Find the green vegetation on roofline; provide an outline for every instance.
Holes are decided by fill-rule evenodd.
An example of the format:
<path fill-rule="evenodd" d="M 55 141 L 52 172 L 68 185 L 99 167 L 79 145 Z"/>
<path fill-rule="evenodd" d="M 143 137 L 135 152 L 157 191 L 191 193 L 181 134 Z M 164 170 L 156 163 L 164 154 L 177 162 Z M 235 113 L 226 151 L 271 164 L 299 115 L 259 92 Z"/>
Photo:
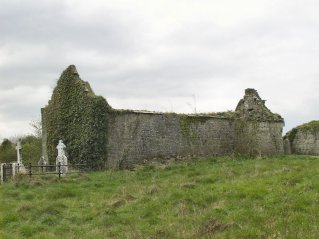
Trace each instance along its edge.
<path fill-rule="evenodd" d="M 312 121 L 301 125 L 297 127 L 297 129 L 306 130 L 319 130 L 319 121 Z"/>
<path fill-rule="evenodd" d="M 319 132 L 319 121 L 310 121 L 310 122 L 300 125 L 287 132 L 285 136 L 284 135 L 285 140 L 287 137 L 291 143 L 294 139 L 298 131 L 305 132 L 310 132 L 312 133 Z"/>
<path fill-rule="evenodd" d="M 16 239 L 21 238 L 83 238 L 87 239 L 106 238 L 134 238 L 138 239 L 149 238 L 159 239 L 166 238 L 270 238 L 319 238 L 318 176 L 319 158 L 304 156 L 283 156 L 253 160 L 224 157 L 197 159 L 164 165 L 158 164 L 149 164 L 140 166 L 133 171 L 115 171 L 95 172 L 79 176 L 70 175 L 59 180 L 53 175 L 47 177 L 19 178 L 15 181 L 9 182 L 0 186 L 1 199 L 0 210 L 0 238 Z"/>
<path fill-rule="evenodd" d="M 236 117 L 236 112 L 234 111 L 225 111 L 223 112 L 212 112 L 206 113 L 203 115 L 214 116 L 219 117 L 223 117 L 232 119 Z"/>
<path fill-rule="evenodd" d="M 231 119 L 235 117 L 236 115 L 237 114 L 233 111 L 217 112 L 197 113 L 192 113 L 188 114 L 184 113 L 166 112 L 153 111 L 145 110 L 141 110 L 123 109 L 112 109 L 109 111 L 116 114 L 134 113 L 138 114 L 139 113 L 153 114 L 170 115 L 195 117 L 210 117 L 225 118 L 229 118 Z"/>
<path fill-rule="evenodd" d="M 284 120 L 279 114 L 270 112 L 265 112 L 262 118 L 260 119 L 262 120 L 271 121 L 279 122 L 283 122 Z M 258 118 L 257 119 L 258 121 Z"/>
<path fill-rule="evenodd" d="M 275 113 L 273 113 L 268 110 L 269 111 L 264 111 L 260 114 L 253 114 L 248 117 L 245 117 L 241 116 L 239 112 L 237 112 L 235 113 L 235 117 L 240 118 L 244 118 L 249 121 L 266 122 L 284 122 L 284 120 L 279 114 Z"/>

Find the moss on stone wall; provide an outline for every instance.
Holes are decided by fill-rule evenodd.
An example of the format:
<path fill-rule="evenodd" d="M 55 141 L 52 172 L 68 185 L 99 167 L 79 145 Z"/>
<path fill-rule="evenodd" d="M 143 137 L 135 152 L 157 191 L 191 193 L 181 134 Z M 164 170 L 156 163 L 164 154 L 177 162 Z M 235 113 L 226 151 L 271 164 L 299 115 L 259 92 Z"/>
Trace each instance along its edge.
<path fill-rule="evenodd" d="M 56 152 L 56 148 L 59 138 L 63 140 L 67 147 L 68 159 L 70 163 L 76 163 L 85 162 L 94 169 L 103 168 L 106 161 L 107 127 L 107 113 L 110 107 L 104 98 L 95 95 L 88 83 L 81 80 L 76 70 L 75 66 L 69 66 L 62 74 L 53 93 L 52 97 L 44 111 L 47 133 L 47 142 L 48 156 L 51 163 L 55 162 Z"/>
<path fill-rule="evenodd" d="M 200 123 L 204 123 L 208 120 L 212 118 L 208 116 L 198 115 L 180 115 L 180 125 L 181 131 L 184 136 L 190 143 L 194 141 L 197 136 L 194 130 L 192 130 L 192 126 L 194 127 L 195 125 Z"/>

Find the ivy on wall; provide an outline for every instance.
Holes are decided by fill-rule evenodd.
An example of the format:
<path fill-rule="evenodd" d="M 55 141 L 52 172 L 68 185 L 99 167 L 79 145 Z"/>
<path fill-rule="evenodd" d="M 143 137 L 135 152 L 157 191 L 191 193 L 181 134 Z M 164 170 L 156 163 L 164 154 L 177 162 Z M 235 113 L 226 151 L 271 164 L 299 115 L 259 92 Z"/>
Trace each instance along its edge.
<path fill-rule="evenodd" d="M 95 169 L 104 168 L 106 161 L 107 154 L 106 150 L 107 138 L 107 115 L 110 107 L 104 98 L 95 95 L 88 83 L 81 80 L 74 65 L 70 65 L 63 73 L 58 81 L 48 105 L 44 110 L 45 124 L 47 135 L 47 146 L 49 161 L 54 164 L 57 153 L 56 147 L 61 138 L 67 147 L 68 159 L 70 163 L 86 163 L 91 167 Z"/>

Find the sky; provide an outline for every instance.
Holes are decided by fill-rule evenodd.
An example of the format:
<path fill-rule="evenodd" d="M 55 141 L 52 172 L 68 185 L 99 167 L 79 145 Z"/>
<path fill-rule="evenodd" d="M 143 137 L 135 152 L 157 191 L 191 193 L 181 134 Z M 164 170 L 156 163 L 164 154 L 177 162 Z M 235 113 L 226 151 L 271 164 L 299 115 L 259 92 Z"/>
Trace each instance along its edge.
<path fill-rule="evenodd" d="M 211 112 L 234 110 L 239 100 L 243 97 L 245 88 L 255 88 L 266 102 L 266 106 L 272 111 L 280 114 L 285 120 L 284 133 L 297 125 L 314 120 L 319 120 L 319 66 L 319 1 L 313 0 L 126 0 L 89 1 L 78 0 L 0 0 L 0 140 L 4 138 L 17 137 L 31 133 L 30 122 L 40 121 L 40 109 L 47 104 L 57 80 L 64 69 L 72 64 L 76 65 L 81 78 L 89 82 L 97 95 L 102 95 L 114 109 L 132 109 L 182 113 Z"/>

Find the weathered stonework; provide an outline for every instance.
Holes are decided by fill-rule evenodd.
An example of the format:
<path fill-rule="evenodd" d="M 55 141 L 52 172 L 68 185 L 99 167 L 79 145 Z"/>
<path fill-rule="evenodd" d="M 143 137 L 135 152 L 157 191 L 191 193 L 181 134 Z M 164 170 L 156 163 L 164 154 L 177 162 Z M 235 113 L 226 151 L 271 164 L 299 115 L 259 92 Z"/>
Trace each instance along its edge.
<path fill-rule="evenodd" d="M 285 153 L 290 154 L 290 153 L 295 154 L 315 155 L 319 155 L 319 121 L 313 121 L 299 126 L 295 128 L 290 131 L 284 136 L 285 146 Z"/>
<path fill-rule="evenodd" d="M 255 89 L 246 89 L 244 97 L 239 102 L 236 108 L 235 127 L 235 140 L 234 149 L 235 153 L 253 156 L 262 155 L 283 154 L 283 142 L 281 138 L 284 123 L 283 119 L 280 115 L 272 113 L 265 105 L 265 100 L 261 99 L 258 93 Z"/>
<path fill-rule="evenodd" d="M 40 157 L 43 157 L 43 161 L 48 162 L 49 162 L 48 158 L 47 147 L 47 134 L 46 130 L 47 131 L 45 126 L 46 124 L 46 119 L 44 109 L 43 107 L 41 110 L 41 114 L 42 130 L 42 149 L 41 147 L 42 156 Z"/>
<path fill-rule="evenodd" d="M 259 96 L 255 89 L 246 89 L 244 98 L 239 103 L 234 112 L 189 115 L 170 113 L 158 113 L 127 110 L 113 110 L 102 97 L 96 97 L 87 82 L 82 82 L 74 66 L 70 66 L 62 75 L 60 80 L 53 97 L 43 111 L 43 127 L 45 133 L 43 137 L 43 147 L 53 148 L 58 138 L 64 140 L 71 150 L 69 155 L 70 163 L 75 162 L 71 155 L 81 156 L 83 148 L 90 149 L 96 154 L 94 158 L 86 158 L 81 161 L 99 160 L 98 163 L 91 163 L 94 167 L 119 168 L 129 168 L 147 161 L 158 160 L 163 161 L 175 158 L 199 156 L 208 156 L 234 154 L 243 154 L 252 156 L 261 155 L 278 154 L 283 153 L 283 144 L 282 135 L 283 119 L 278 115 L 273 113 L 265 106 L 265 102 Z M 68 81 L 73 81 L 73 77 L 75 82 L 80 83 L 89 89 L 89 95 L 76 94 L 68 95 L 69 90 L 59 89 L 60 85 L 68 85 Z M 91 99 L 98 99 L 103 102 L 98 110 L 91 108 L 96 104 L 86 104 Z M 68 112 L 68 102 L 77 102 L 76 106 Z M 64 119 L 70 124 L 59 126 L 59 119 Z M 58 127 L 68 130 L 72 128 L 72 137 Z M 57 119 L 53 122 L 48 110 Z M 79 115 L 83 103 L 83 111 L 86 115 Z M 84 140 L 78 141 L 83 138 L 82 132 L 86 132 Z M 88 155 L 89 151 L 84 151 L 82 155 Z M 52 163 L 52 152 L 48 157 Z M 100 138 L 99 144 L 94 143 Z M 96 113 L 102 117 L 95 117 Z M 58 93 L 63 91 L 65 95 Z M 47 155 L 45 149 L 43 155 Z M 84 90 L 79 88 L 80 93 Z M 49 125 L 50 130 L 46 130 Z"/>
<path fill-rule="evenodd" d="M 213 116 L 190 116 L 174 114 L 156 113 L 147 113 L 134 111 L 128 112 L 115 111 L 111 113 L 109 120 L 109 126 L 108 141 L 108 148 L 107 146 L 108 157 L 107 166 L 111 168 L 126 168 L 150 160 L 167 160 L 171 158 L 205 155 L 223 155 L 232 153 L 234 145 L 234 133 L 233 120 L 225 118 L 217 118 Z"/>

